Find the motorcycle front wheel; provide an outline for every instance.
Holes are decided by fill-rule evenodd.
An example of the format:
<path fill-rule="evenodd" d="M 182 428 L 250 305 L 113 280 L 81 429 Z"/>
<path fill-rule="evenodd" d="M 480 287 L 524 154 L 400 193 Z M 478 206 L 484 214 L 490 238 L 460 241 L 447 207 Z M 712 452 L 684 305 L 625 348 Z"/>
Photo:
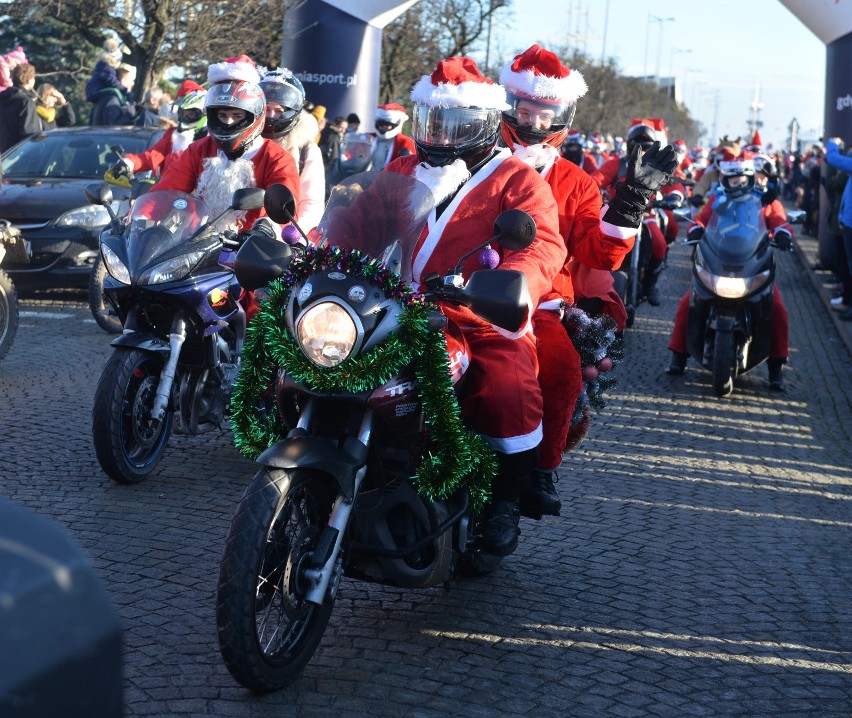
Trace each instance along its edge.
<path fill-rule="evenodd" d="M 117 316 L 110 314 L 105 300 L 103 283 L 107 272 L 102 257 L 98 256 L 95 261 L 90 275 L 88 292 L 90 311 L 97 325 L 106 332 L 112 334 L 120 334 L 122 330 L 122 325 Z"/>
<path fill-rule="evenodd" d="M 733 389 L 733 373 L 735 348 L 734 335 L 728 331 L 717 331 L 714 340 L 714 347 L 712 371 L 714 393 L 720 397 L 729 395 Z"/>
<path fill-rule="evenodd" d="M 305 570 L 330 515 L 337 492 L 325 476 L 305 470 L 282 470 L 265 468 L 256 475 L 244 494 L 231 523 L 221 560 L 217 596 L 216 613 L 220 651 L 230 674 L 243 686 L 259 694 L 283 688 L 296 679 L 317 648 L 329 620 L 334 601 L 329 591 L 320 606 L 304 600 L 309 584 L 305 577 Z"/>
<path fill-rule="evenodd" d="M 126 484 L 139 482 L 152 472 L 162 457 L 171 431 L 172 413 L 168 411 L 160 421 L 151 418 L 151 411 L 164 362 L 159 356 L 138 350 L 116 349 L 105 364 L 96 388 L 92 413 L 92 433 L 97 458 L 105 473 L 116 482 Z"/>
<path fill-rule="evenodd" d="M 19 316 L 17 294 L 13 282 L 7 273 L 0 269 L 0 360 L 7 354 L 14 340 L 17 330 Z"/>

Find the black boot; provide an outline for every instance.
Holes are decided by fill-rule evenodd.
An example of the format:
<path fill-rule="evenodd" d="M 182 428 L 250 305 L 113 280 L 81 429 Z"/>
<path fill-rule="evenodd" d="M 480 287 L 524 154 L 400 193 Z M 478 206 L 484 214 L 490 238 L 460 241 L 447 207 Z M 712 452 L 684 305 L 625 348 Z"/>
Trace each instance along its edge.
<path fill-rule="evenodd" d="M 667 374 L 672 375 L 679 376 L 685 373 L 688 358 L 689 354 L 675 351 L 672 351 L 671 363 L 666 371 Z"/>
<path fill-rule="evenodd" d="M 659 292 L 657 286 L 658 279 L 664 267 L 664 260 L 651 259 L 645 274 L 643 284 L 643 290 L 648 302 L 652 306 L 660 306 Z"/>
<path fill-rule="evenodd" d="M 520 511 L 522 516 L 538 520 L 544 515 L 560 516 L 561 502 L 553 484 L 559 481 L 554 471 L 547 471 L 536 469 L 531 474 L 533 485 L 531 489 L 520 497 Z"/>
<path fill-rule="evenodd" d="M 784 391 L 784 386 L 782 374 L 782 367 L 785 361 L 784 359 L 774 358 L 770 358 L 768 361 L 768 366 L 769 388 L 774 391 Z"/>
<path fill-rule="evenodd" d="M 508 556 L 516 550 L 520 534 L 519 524 L 520 512 L 518 501 L 504 500 L 496 500 L 489 509 L 489 514 L 484 523 L 482 542 L 482 548 L 484 552 L 497 556 Z"/>

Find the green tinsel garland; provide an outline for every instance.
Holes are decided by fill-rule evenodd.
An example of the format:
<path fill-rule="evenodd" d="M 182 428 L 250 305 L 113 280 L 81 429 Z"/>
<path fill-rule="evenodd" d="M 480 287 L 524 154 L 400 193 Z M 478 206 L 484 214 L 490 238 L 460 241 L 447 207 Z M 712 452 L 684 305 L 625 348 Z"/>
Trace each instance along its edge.
<path fill-rule="evenodd" d="M 496 457 L 483 438 L 467 429 L 461 421 L 459 406 L 452 385 L 444 332 L 428 328 L 428 312 L 434 308 L 418 300 L 375 260 L 363 258 L 357 250 L 342 252 L 335 248 L 308 251 L 304 258 L 294 259 L 286 276 L 270 284 L 269 296 L 251 321 L 244 346 L 243 361 L 231 398 L 231 421 L 237 449 L 252 460 L 287 432 L 274 411 L 265 412 L 262 400 L 278 367 L 284 368 L 291 377 L 317 391 L 327 393 L 368 391 L 385 384 L 409 364 L 413 364 L 418 382 L 417 387 L 434 451 L 427 452 L 413 479 L 420 494 L 431 500 L 448 498 L 466 481 L 473 505 L 479 510 L 489 500 L 491 480 L 497 473 Z M 284 318 L 292 288 L 313 272 L 331 268 L 341 269 L 362 276 L 381 288 L 403 304 L 399 330 L 380 345 L 332 369 L 317 367 L 306 357 L 285 327 Z"/>

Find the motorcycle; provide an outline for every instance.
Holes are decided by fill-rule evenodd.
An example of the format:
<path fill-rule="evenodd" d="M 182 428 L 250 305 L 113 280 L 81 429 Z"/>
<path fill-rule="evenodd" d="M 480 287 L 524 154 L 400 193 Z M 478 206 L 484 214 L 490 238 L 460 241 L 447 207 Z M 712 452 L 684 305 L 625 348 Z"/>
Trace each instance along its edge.
<path fill-rule="evenodd" d="M 645 301 L 645 277 L 651 262 L 651 239 L 644 218 L 635 236 L 634 246 L 623 260 L 619 268 L 613 271 L 614 287 L 624 303 L 627 312 L 626 327 L 631 327 L 635 320 L 636 311 L 640 303 Z M 662 197 L 648 202 L 647 211 L 652 213 L 664 236 L 670 217 L 664 210 L 679 210 L 682 204 L 678 197 Z M 673 215 L 678 221 L 683 217 L 679 212 Z"/>
<path fill-rule="evenodd" d="M 712 216 L 701 238 L 685 241 L 693 246 L 693 268 L 687 330 L 687 350 L 694 359 L 711 372 L 714 392 L 719 398 L 733 392 L 733 380 L 768 359 L 769 354 L 775 273 L 774 251 L 778 246 L 772 233 L 767 231 L 760 200 L 756 195 L 732 202 L 720 193 L 714 201 Z"/>
<path fill-rule="evenodd" d="M 17 293 L 13 281 L 6 272 L 0 269 L 0 359 L 4 358 L 10 349 L 16 335 L 18 326 L 18 302 Z M 14 227 L 6 220 L 0 220 L 0 265 L 7 255 L 17 264 L 23 264 L 29 262 L 30 250 L 28 242 L 22 237 L 18 229 Z"/>
<path fill-rule="evenodd" d="M 226 414 L 231 385 L 238 371 L 247 318 L 238 301 L 241 291 L 227 262 L 232 261 L 237 243 L 233 235 L 217 231 L 217 224 L 228 212 L 257 209 L 262 205 L 263 189 L 254 188 L 235 191 L 230 209 L 211 221 L 207 207 L 196 197 L 172 190 L 145 194 L 135 202 L 125 226 L 111 210 L 112 192 L 108 185 L 90 185 L 85 192 L 90 202 L 106 206 L 112 219 L 100 236 L 101 257 L 108 273 L 104 280 L 104 297 L 123 325 L 123 333 L 110 344 L 115 348 L 104 366 L 96 388 L 92 416 L 93 439 L 98 462 L 109 477 L 119 483 L 136 483 L 152 472 L 161 459 L 173 428 L 176 433 L 196 435 L 218 427 Z"/>
<path fill-rule="evenodd" d="M 488 322 L 515 332 L 527 318 L 526 279 L 519 271 L 485 269 L 473 272 L 464 284 L 461 262 L 494 243 L 516 252 L 533 242 L 536 226 L 528 214 L 512 209 L 498 217 L 494 237 L 463 257 L 447 277 L 427 276 L 410 291 L 413 250 L 434 204 L 428 188 L 410 177 L 386 172 L 355 175 L 334 188 L 313 240 L 320 245 L 290 257 L 279 241 L 259 244 L 250 238 L 238 253 L 235 270 L 244 287 L 263 287 L 271 280 L 268 301 L 251 327 L 235 399 L 250 409 L 245 416 L 231 413 L 236 440 L 262 466 L 245 492 L 233 518 L 221 558 L 216 611 L 220 650 L 228 670 L 239 683 L 256 692 L 274 691 L 291 683 L 312 657 L 326 628 L 343 576 L 414 589 L 442 585 L 454 575 L 482 575 L 495 569 L 502 559 L 481 551 L 482 478 L 472 465 L 451 471 L 452 457 L 493 456 L 482 438 L 463 428 L 457 413 L 444 414 L 435 405 L 452 403 L 470 362 L 464 336 L 432 302 L 440 300 L 466 306 Z M 266 211 L 277 222 L 293 218 L 274 186 L 267 191 Z M 399 354 L 393 365 L 366 378 L 359 373 L 388 354 Z M 440 478 L 464 476 L 457 484 L 430 484 L 430 466 Z M 442 432 L 452 424 L 459 444 Z M 360 222 L 347 224 L 356 208 Z M 422 330 L 411 332 L 414 315 Z"/>

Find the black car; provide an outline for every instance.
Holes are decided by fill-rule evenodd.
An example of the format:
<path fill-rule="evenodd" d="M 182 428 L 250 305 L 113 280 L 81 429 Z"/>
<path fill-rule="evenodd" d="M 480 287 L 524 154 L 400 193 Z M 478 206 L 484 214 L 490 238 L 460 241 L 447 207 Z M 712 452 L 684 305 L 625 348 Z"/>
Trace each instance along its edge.
<path fill-rule="evenodd" d="M 118 157 L 111 147 L 119 146 L 127 153 L 138 153 L 146 150 L 158 140 L 164 131 L 156 128 L 115 127 L 76 127 L 48 131 L 31 136 L 2 155 L 2 188 L 0 192 L 0 218 L 10 220 L 30 243 L 32 252 L 29 264 L 16 265 L 11 262 L 3 267 L 13 278 L 19 289 L 87 287 L 93 262 L 97 256 L 99 231 L 108 223 L 109 217 L 105 207 L 89 204 L 84 195 L 86 185 L 103 180 L 105 172 L 117 162 Z M 114 209 L 120 214 L 127 210 L 126 192 L 116 189 Z"/>

